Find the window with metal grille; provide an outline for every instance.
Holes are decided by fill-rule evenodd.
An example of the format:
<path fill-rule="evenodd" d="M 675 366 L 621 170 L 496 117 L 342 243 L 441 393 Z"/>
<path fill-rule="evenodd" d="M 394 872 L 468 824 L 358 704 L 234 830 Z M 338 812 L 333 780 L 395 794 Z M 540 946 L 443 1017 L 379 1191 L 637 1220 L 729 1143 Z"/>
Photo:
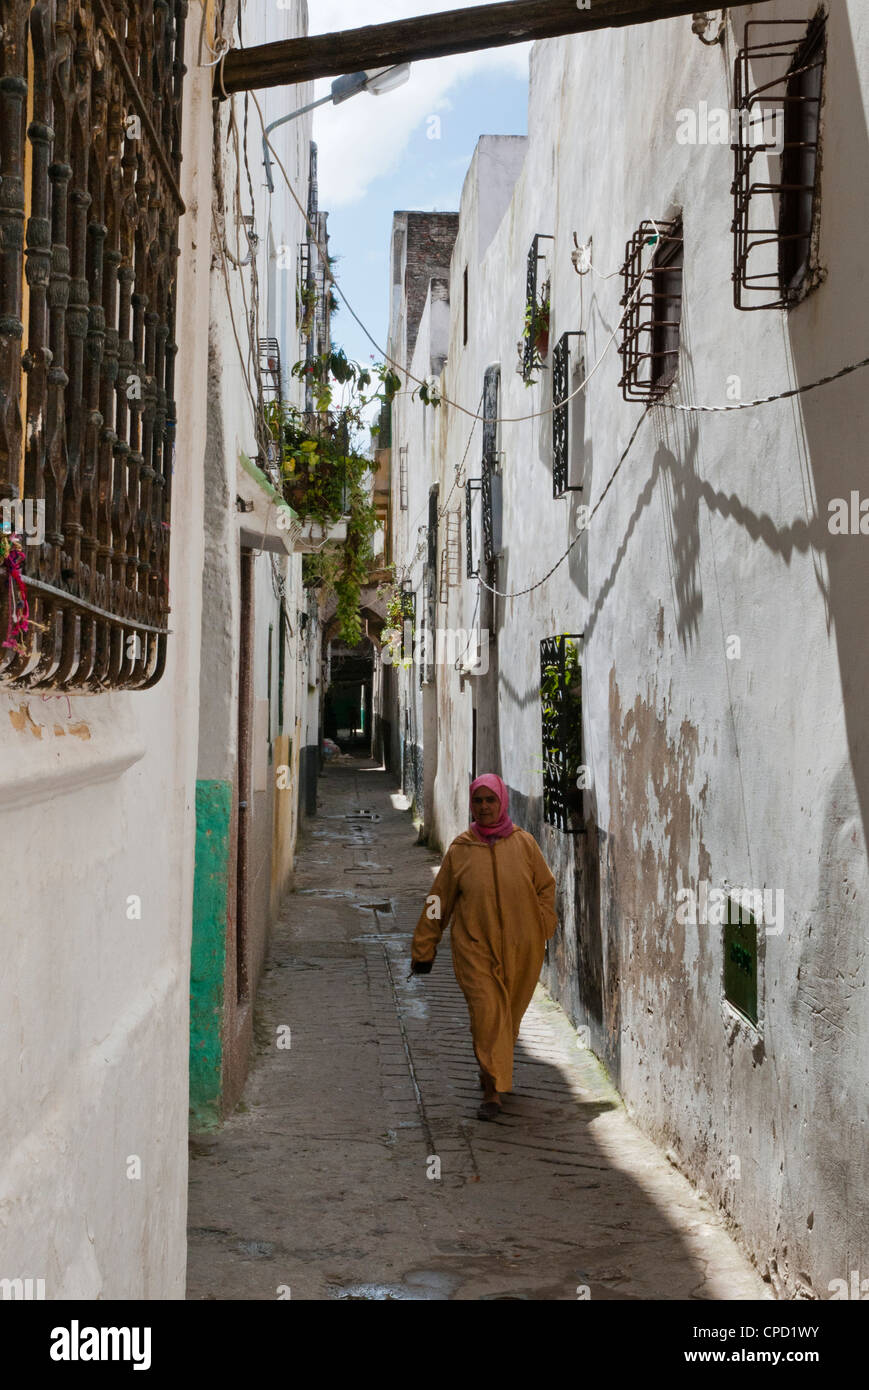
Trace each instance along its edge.
<path fill-rule="evenodd" d="M 9 583 L 0 584 L 0 678 L 20 686 L 68 690 L 150 687 L 163 675 L 168 633 L 169 521 L 176 415 L 174 396 L 177 229 L 183 206 L 179 187 L 185 0 L 136 7 L 113 0 L 77 6 L 5 0 L 0 33 L 0 500 L 34 501 L 44 512 L 44 539 L 17 548 L 0 536 Z"/>
<path fill-rule="evenodd" d="M 465 486 L 466 528 L 466 575 L 469 579 L 478 577 L 480 564 L 479 555 L 479 547 L 474 545 L 475 526 L 474 492 L 479 493 L 482 485 L 480 479 L 468 479 Z"/>
<path fill-rule="evenodd" d="M 779 309 L 800 300 L 818 281 L 816 246 L 819 216 L 820 122 L 826 49 L 825 15 L 819 14 L 807 25 L 805 20 L 751 21 L 745 25 L 744 46 L 737 55 L 735 69 L 735 98 L 739 121 L 734 150 L 734 220 L 734 303 L 741 310 Z"/>
<path fill-rule="evenodd" d="M 500 394 L 500 367 L 495 365 L 487 368 L 484 377 L 483 404 L 483 449 L 481 475 L 482 528 L 483 534 L 483 556 L 487 563 L 492 563 L 501 551 L 501 514 L 502 482 L 498 449 L 498 425 Z"/>
<path fill-rule="evenodd" d="M 279 342 L 274 338 L 260 338 L 258 342 L 258 390 L 261 412 L 270 420 L 273 426 L 277 425 L 277 414 L 280 410 L 283 399 L 283 388 Z M 281 478 L 280 467 L 281 450 L 278 437 L 279 429 L 273 428 L 263 432 L 262 446 L 267 451 L 264 466 L 267 476 L 277 485 Z"/>
<path fill-rule="evenodd" d="M 571 341 L 576 340 L 575 354 L 582 363 L 585 337 L 584 332 L 567 332 L 561 336 L 553 352 L 552 382 L 553 392 L 553 497 L 558 498 L 571 491 L 582 491 L 582 484 L 570 484 L 570 418 L 572 401 L 568 399 L 571 395 L 572 363 L 575 359 L 571 351 Z"/>
<path fill-rule="evenodd" d="M 620 384 L 625 400 L 655 400 L 664 395 L 675 378 L 678 356 L 682 298 L 683 233 L 681 220 L 655 223 L 650 220 L 643 222 L 628 243 L 622 272 L 624 288 L 621 304 L 626 308 L 620 350 L 623 372 Z"/>
<path fill-rule="evenodd" d="M 483 557 L 488 564 L 493 564 L 500 553 L 501 475 L 491 466 L 484 464 L 480 482 L 482 527 L 483 539 Z"/>
<path fill-rule="evenodd" d="M 401 511 L 407 511 L 409 506 L 408 491 L 408 445 L 401 445 L 399 451 L 399 506 Z"/>
<path fill-rule="evenodd" d="M 546 259 L 540 248 L 540 242 L 555 240 L 550 234 L 535 234 L 528 254 L 526 277 L 526 304 L 522 351 L 522 374 L 526 383 L 543 366 L 548 352 L 548 344 L 550 320 L 549 283 L 547 279 L 539 289 L 540 265 Z"/>
<path fill-rule="evenodd" d="M 583 780 L 582 699 L 582 671 L 578 648 L 583 634 L 561 634 L 557 637 L 542 639 L 540 643 L 542 748 L 543 758 L 543 817 L 545 822 L 567 833 L 574 833 L 581 828 L 571 823 L 582 813 L 582 792 L 578 783 Z"/>
<path fill-rule="evenodd" d="M 279 341 L 275 338 L 259 338 L 258 343 L 258 353 L 261 395 L 263 404 L 273 400 L 282 400 L 283 394 L 281 362 Z"/>
<path fill-rule="evenodd" d="M 439 514 L 438 506 L 439 484 L 433 484 L 429 490 L 428 523 L 426 534 L 426 559 L 424 575 L 424 622 L 426 630 L 423 651 L 424 658 L 420 665 L 420 682 L 431 682 L 434 678 L 434 655 L 431 646 L 436 626 L 436 614 L 438 567 Z"/>
<path fill-rule="evenodd" d="M 416 593 L 412 588 L 409 581 L 405 581 L 402 587 L 401 600 L 402 641 L 401 646 L 402 660 L 412 660 L 414 652 L 414 645 L 416 626 Z"/>
<path fill-rule="evenodd" d="M 456 586 L 459 582 L 461 510 L 457 508 L 447 513 L 446 522 L 446 536 L 444 548 L 441 554 L 441 562 L 438 599 L 441 604 L 447 604 L 449 597 L 449 589 Z"/>
<path fill-rule="evenodd" d="M 307 314 L 308 290 L 310 275 L 310 261 L 311 244 L 306 241 L 299 244 L 297 261 L 298 271 L 297 298 L 297 326 L 302 332 L 302 336 L 307 336 L 308 326 L 305 322 Z"/>
<path fill-rule="evenodd" d="M 728 896 L 723 938 L 724 968 L 724 992 L 726 1000 L 753 1025 L 758 1024 L 758 935 L 756 921 L 753 914 L 733 896 Z"/>

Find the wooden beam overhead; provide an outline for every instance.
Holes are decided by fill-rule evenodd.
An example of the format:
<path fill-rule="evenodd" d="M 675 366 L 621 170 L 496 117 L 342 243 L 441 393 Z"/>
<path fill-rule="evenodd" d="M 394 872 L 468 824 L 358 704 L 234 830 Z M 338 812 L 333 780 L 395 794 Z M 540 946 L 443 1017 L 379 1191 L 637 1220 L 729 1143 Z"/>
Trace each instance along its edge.
<path fill-rule="evenodd" d="M 382 24 L 282 41 L 228 52 L 223 63 L 222 82 L 217 68 L 216 95 L 307 82 L 311 80 L 489 48 L 687 15 L 701 8 L 696 0 L 590 0 L 589 8 L 578 8 L 577 0 L 504 0 L 498 3 L 415 17 Z M 713 10 L 739 7 L 718 2 Z"/>

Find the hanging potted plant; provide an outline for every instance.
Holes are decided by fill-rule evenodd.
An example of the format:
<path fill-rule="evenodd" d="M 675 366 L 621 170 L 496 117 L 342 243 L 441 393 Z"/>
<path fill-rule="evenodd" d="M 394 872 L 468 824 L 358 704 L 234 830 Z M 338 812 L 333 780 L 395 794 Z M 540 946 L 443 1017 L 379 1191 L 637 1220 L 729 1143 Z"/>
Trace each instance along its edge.
<path fill-rule="evenodd" d="M 545 360 L 549 352 L 550 320 L 551 306 L 548 282 L 542 293 L 541 299 L 537 306 L 535 318 L 535 328 L 534 349 L 536 357 L 540 360 Z"/>
<path fill-rule="evenodd" d="M 359 610 L 360 596 L 374 558 L 372 546 L 378 520 L 371 489 L 372 460 L 352 448 L 352 433 L 364 424 L 362 410 L 376 398 L 390 400 L 402 385 L 401 379 L 384 365 L 370 369 L 351 362 L 339 347 L 312 360 L 296 362 L 291 374 L 309 385 L 314 398 L 314 412 L 307 413 L 283 401 L 269 401 L 264 408 L 265 421 L 278 449 L 283 497 L 304 522 L 334 533 L 335 542 L 344 539 L 338 551 L 323 546 L 303 556 L 303 581 L 306 586 L 316 584 L 335 594 L 342 639 L 353 647 L 361 640 L 362 620 Z M 330 409 L 336 387 L 346 388 L 340 409 Z M 382 390 L 366 395 L 375 375 Z"/>
<path fill-rule="evenodd" d="M 551 301 L 550 282 L 547 280 L 537 297 L 526 304 L 523 337 L 519 344 L 519 370 L 528 386 L 532 385 L 537 380 L 536 372 L 543 364 L 549 352 L 551 312 Z"/>

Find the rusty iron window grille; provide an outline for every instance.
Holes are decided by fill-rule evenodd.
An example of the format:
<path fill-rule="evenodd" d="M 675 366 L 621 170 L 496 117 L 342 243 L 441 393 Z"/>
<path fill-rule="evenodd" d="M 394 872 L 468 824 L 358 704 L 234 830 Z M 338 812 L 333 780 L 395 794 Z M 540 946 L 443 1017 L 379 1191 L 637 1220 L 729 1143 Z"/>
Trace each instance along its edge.
<path fill-rule="evenodd" d="M 283 399 L 283 387 L 279 341 L 275 338 L 259 338 L 258 343 L 258 383 L 261 415 L 268 404 L 275 403 L 280 404 Z M 267 473 L 276 484 L 280 479 L 280 445 L 272 430 L 265 430 L 263 434 L 266 451 L 265 465 Z"/>
<path fill-rule="evenodd" d="M 782 308 L 799 301 L 817 282 L 817 266 L 813 263 L 819 214 L 820 125 L 826 46 L 825 15 L 819 14 L 807 25 L 805 20 L 751 21 L 745 25 L 744 42 L 735 62 L 735 102 L 739 116 L 734 151 L 733 283 L 735 307 L 746 311 Z M 769 160 L 778 155 L 778 177 L 755 178 L 755 160 Z M 775 139 L 778 120 L 782 123 L 781 140 Z"/>
<path fill-rule="evenodd" d="M 263 404 L 273 401 L 281 401 L 283 397 L 282 370 L 279 341 L 275 338 L 259 338 L 258 349 L 261 389 Z"/>
<path fill-rule="evenodd" d="M 401 511 L 407 511 L 409 507 L 408 490 L 408 445 L 401 445 L 399 451 L 399 503 Z"/>
<path fill-rule="evenodd" d="M 572 403 L 568 398 L 571 392 L 571 340 L 576 339 L 581 345 L 579 358 L 580 364 L 584 359 L 585 333 L 579 331 L 563 333 L 553 352 L 553 496 L 557 499 L 572 491 L 582 491 L 582 484 L 571 485 L 570 480 L 570 415 Z"/>
<path fill-rule="evenodd" d="M 538 340 L 541 330 L 544 326 L 541 322 L 541 308 L 538 291 L 539 263 L 547 258 L 540 250 L 540 242 L 546 240 L 553 241 L 554 237 L 548 234 L 535 234 L 527 258 L 526 285 L 526 303 L 522 361 L 522 377 L 528 383 L 536 371 L 544 367 L 544 360 L 546 353 L 538 350 Z M 545 328 L 548 336 L 548 319 Z"/>
<path fill-rule="evenodd" d="M 447 513 L 445 545 L 441 555 L 438 602 L 442 604 L 448 603 L 450 589 L 459 584 L 460 560 L 461 509 L 457 508 Z"/>
<path fill-rule="evenodd" d="M 328 267 L 321 261 L 321 268 L 318 274 L 316 284 L 316 301 L 315 324 L 318 344 L 320 352 L 325 352 L 329 350 L 331 341 L 330 314 L 330 295 L 331 283 L 329 278 Z M 325 214 L 321 214 L 321 221 L 325 224 Z M 323 234 L 325 245 L 325 230 Z"/>
<path fill-rule="evenodd" d="M 621 304 L 627 311 L 622 328 L 621 354 L 623 371 L 619 384 L 626 401 L 654 401 L 665 394 L 675 378 L 678 359 L 682 298 L 683 236 L 681 220 L 667 222 L 643 221 L 628 243 L 622 272 L 624 289 Z M 643 260 L 652 245 L 654 249 L 651 264 L 644 275 Z"/>
<path fill-rule="evenodd" d="M 541 639 L 540 646 L 542 747 L 543 761 L 543 821 L 566 833 L 581 833 L 582 827 L 573 823 L 581 817 L 583 798 L 579 783 L 583 766 L 582 715 L 582 667 L 578 650 L 583 634 L 561 634 L 556 637 Z"/>
<path fill-rule="evenodd" d="M 44 503 L 45 540 L 27 547 L 23 569 L 31 625 L 15 649 L 0 647 L 0 678 L 21 687 L 46 690 L 142 689 L 155 685 L 164 671 L 168 633 L 169 527 L 176 416 L 174 393 L 178 222 L 184 208 L 179 187 L 185 0 L 95 0 L 87 6 L 4 0 L 0 42 L 0 502 L 21 497 Z M 0 605 L 0 641 L 7 630 L 9 598 L 4 584 Z"/>
<path fill-rule="evenodd" d="M 479 555 L 476 563 L 474 563 L 474 538 L 473 503 L 474 491 L 479 492 L 482 486 L 482 479 L 470 479 L 466 481 L 465 490 L 466 522 L 466 577 L 470 579 L 479 577 L 480 569 Z"/>
<path fill-rule="evenodd" d="M 297 296 L 297 327 L 302 331 L 306 316 L 306 304 L 310 275 L 310 243 L 306 241 L 299 244 L 297 261 L 298 273 Z"/>

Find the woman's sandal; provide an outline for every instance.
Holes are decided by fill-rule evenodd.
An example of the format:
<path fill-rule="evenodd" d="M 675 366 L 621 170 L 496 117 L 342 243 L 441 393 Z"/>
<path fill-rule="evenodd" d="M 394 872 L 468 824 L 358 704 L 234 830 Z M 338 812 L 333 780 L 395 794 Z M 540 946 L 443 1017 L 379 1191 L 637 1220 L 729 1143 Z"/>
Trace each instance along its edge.
<path fill-rule="evenodd" d="M 484 1101 L 479 1107 L 477 1113 L 477 1118 L 486 1121 L 494 1121 L 502 1112 L 502 1107 L 499 1103 L 492 1101 Z"/>

